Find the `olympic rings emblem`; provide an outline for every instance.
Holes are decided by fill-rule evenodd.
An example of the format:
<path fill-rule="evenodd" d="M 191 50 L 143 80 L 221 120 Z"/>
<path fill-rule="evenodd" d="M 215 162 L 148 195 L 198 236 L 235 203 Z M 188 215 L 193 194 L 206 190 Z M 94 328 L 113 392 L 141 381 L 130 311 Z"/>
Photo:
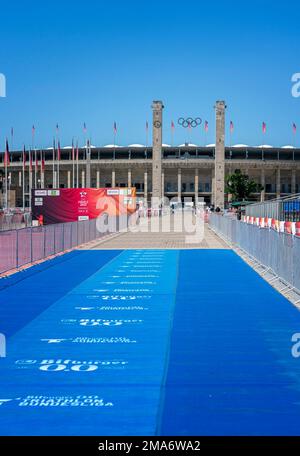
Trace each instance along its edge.
<path fill-rule="evenodd" d="M 202 119 L 198 117 L 196 118 L 190 118 L 192 117 L 184 118 L 182 117 L 178 119 L 178 124 L 183 127 L 186 128 L 194 128 L 201 125 L 202 121 Z"/>

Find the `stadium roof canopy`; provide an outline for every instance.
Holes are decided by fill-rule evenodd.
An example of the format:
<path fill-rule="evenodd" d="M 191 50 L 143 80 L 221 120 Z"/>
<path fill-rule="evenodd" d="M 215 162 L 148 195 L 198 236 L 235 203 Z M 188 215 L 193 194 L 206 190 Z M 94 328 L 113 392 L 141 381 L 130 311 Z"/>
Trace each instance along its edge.
<path fill-rule="evenodd" d="M 135 148 L 143 147 L 144 149 L 145 145 L 141 144 L 137 144 L 139 143 L 135 144 L 131 144 L 127 146 L 130 147 L 137 147 Z"/>
<path fill-rule="evenodd" d="M 109 145 L 105 145 L 104 148 L 117 148 L 122 147 L 122 146 L 110 144 Z"/>
<path fill-rule="evenodd" d="M 177 147 L 199 147 L 195 144 L 189 143 L 184 143 L 186 144 L 182 144 Z"/>
<path fill-rule="evenodd" d="M 267 145 L 262 145 L 256 146 L 259 148 L 273 148 L 273 146 L 272 145 L 268 145 L 266 144 Z"/>

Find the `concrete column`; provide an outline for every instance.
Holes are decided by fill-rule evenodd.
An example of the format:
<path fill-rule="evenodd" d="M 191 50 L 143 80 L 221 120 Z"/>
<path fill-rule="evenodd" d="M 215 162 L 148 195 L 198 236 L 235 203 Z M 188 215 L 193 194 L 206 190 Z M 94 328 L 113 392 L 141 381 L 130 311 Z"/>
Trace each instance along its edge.
<path fill-rule="evenodd" d="M 165 179 L 164 171 L 162 171 L 161 178 L 161 183 L 162 193 L 162 197 L 164 197 L 164 193 Z"/>
<path fill-rule="evenodd" d="M 81 175 L 81 187 L 84 188 L 85 188 L 85 172 L 86 171 L 82 170 Z"/>
<path fill-rule="evenodd" d="M 18 186 L 21 187 L 22 187 L 22 171 L 19 171 L 18 174 Z"/>
<path fill-rule="evenodd" d="M 281 193 L 281 180 L 280 169 L 279 167 L 276 171 L 276 197 L 279 198 Z"/>
<path fill-rule="evenodd" d="M 132 187 L 132 173 L 130 168 L 128 171 L 128 187 Z"/>
<path fill-rule="evenodd" d="M 225 176 L 225 112 L 226 106 L 224 101 L 217 101 L 215 106 L 216 114 L 216 134 L 215 157 L 215 206 L 224 209 L 224 198 Z"/>
<path fill-rule="evenodd" d="M 71 171 L 68 170 L 67 173 L 67 188 L 71 188 Z"/>
<path fill-rule="evenodd" d="M 91 187 L 91 150 L 90 145 L 89 145 L 86 150 L 86 187 L 89 188 Z"/>
<path fill-rule="evenodd" d="M 41 187 L 42 189 L 45 188 L 45 172 L 43 171 L 41 171 Z"/>
<path fill-rule="evenodd" d="M 198 202 L 198 198 L 199 194 L 198 196 L 199 182 L 199 176 L 198 169 L 195 169 L 195 178 L 194 185 L 195 189 L 194 187 L 195 195 L 195 207 L 197 206 Z"/>
<path fill-rule="evenodd" d="M 147 169 L 144 173 L 144 197 L 147 203 L 148 197 L 148 174 Z"/>
<path fill-rule="evenodd" d="M 178 172 L 178 177 L 177 175 L 178 179 L 178 202 L 181 202 L 181 198 L 182 186 L 182 177 L 181 170 L 179 167 Z"/>
<path fill-rule="evenodd" d="M 115 187 L 116 185 L 116 179 L 115 170 L 112 170 L 112 184 L 111 182 L 112 187 Z"/>
<path fill-rule="evenodd" d="M 161 199 L 162 195 L 162 182 L 161 178 L 162 156 L 162 111 L 164 107 L 162 101 L 153 101 L 152 107 L 153 113 L 153 141 L 152 164 L 152 197 Z"/>
<path fill-rule="evenodd" d="M 212 203 L 215 207 L 215 171 L 216 170 L 212 169 L 211 182 L 211 205 Z"/>
<path fill-rule="evenodd" d="M 263 168 L 261 171 L 261 185 L 263 188 L 263 190 L 262 190 L 260 195 L 261 201 L 262 202 L 266 201 L 265 200 L 265 171 Z"/>
<path fill-rule="evenodd" d="M 100 188 L 100 172 L 98 169 L 96 172 L 96 187 L 99 188 Z"/>
<path fill-rule="evenodd" d="M 294 169 L 292 170 L 291 179 L 291 192 L 292 194 L 296 193 L 296 170 Z"/>

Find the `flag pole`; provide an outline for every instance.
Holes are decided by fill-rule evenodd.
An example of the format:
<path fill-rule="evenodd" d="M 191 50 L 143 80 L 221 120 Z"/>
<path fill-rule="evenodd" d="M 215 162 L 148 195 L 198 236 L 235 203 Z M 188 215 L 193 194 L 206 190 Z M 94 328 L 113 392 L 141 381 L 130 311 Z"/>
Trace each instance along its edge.
<path fill-rule="evenodd" d="M 55 170 L 55 138 L 53 138 L 53 153 L 52 157 L 53 161 L 52 167 L 53 177 L 52 182 L 53 180 L 52 184 L 52 188 L 55 189 L 56 187 Z"/>
<path fill-rule="evenodd" d="M 32 151 L 33 150 L 29 149 L 29 209 L 31 213 L 32 205 Z"/>
<path fill-rule="evenodd" d="M 79 188 L 79 150 L 78 141 L 77 139 L 76 146 L 76 187 Z"/>

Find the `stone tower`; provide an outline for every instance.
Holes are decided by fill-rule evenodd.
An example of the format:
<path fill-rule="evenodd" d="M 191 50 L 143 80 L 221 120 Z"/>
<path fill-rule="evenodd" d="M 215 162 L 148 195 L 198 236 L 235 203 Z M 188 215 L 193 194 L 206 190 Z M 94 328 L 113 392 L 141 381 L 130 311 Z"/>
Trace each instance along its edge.
<path fill-rule="evenodd" d="M 153 142 L 152 165 L 152 197 L 157 198 L 163 198 L 162 189 L 162 132 L 162 111 L 164 107 L 162 101 L 153 101 L 152 107 L 153 113 Z"/>
<path fill-rule="evenodd" d="M 224 101 L 217 101 L 215 106 L 216 114 L 216 132 L 215 155 L 215 175 L 214 184 L 215 188 L 213 189 L 214 199 L 213 204 L 214 202 L 215 207 L 224 208 L 224 198 L 225 176 L 225 112 L 226 106 Z"/>

